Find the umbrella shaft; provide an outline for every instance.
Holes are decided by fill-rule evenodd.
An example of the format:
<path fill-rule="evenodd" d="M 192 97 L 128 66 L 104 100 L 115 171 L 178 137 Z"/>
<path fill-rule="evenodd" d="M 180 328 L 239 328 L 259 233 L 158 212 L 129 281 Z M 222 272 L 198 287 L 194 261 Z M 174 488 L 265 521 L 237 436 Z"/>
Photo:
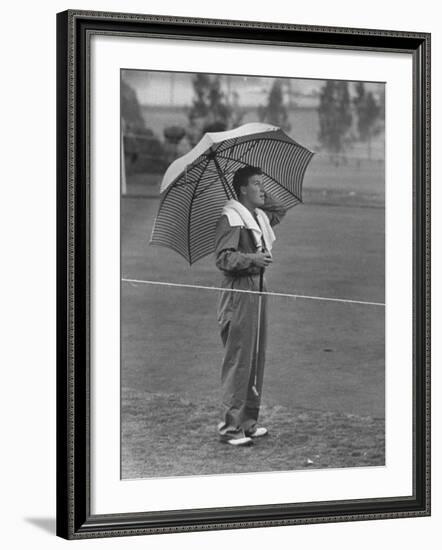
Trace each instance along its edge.
<path fill-rule="evenodd" d="M 258 366 L 259 356 L 261 324 L 262 299 L 262 295 L 259 295 L 258 300 L 258 308 L 257 327 L 256 344 L 255 351 L 254 374 L 254 378 L 253 389 L 257 397 L 259 394 L 256 387 L 257 385 Z"/>
<path fill-rule="evenodd" d="M 259 286 L 259 291 L 262 292 L 263 290 L 263 282 L 264 272 L 264 268 L 262 268 L 260 269 Z"/>
<path fill-rule="evenodd" d="M 258 398 L 259 394 L 257 388 L 258 361 L 259 359 L 260 337 L 261 318 L 262 300 L 262 294 L 260 294 L 258 298 L 258 311 L 257 326 L 256 345 L 255 350 L 254 373 L 254 382 L 252 388 L 252 390 Z M 259 292 L 263 292 L 263 286 L 264 268 L 260 268 L 259 285 Z"/>
<path fill-rule="evenodd" d="M 219 176 L 221 180 L 223 183 L 223 187 L 226 194 L 226 196 L 228 200 L 231 198 L 236 198 L 234 194 L 233 194 L 230 186 L 219 164 L 218 160 L 215 155 L 213 159 L 213 160 Z"/>

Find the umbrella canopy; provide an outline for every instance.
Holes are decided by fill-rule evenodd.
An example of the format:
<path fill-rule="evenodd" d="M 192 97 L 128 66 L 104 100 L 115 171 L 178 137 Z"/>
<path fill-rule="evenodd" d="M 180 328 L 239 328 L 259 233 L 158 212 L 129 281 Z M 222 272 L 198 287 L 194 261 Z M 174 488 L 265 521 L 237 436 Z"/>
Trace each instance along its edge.
<path fill-rule="evenodd" d="M 237 198 L 232 185 L 233 176 L 237 169 L 247 165 L 258 166 L 262 171 L 265 191 L 283 204 L 286 208 L 290 208 L 302 201 L 302 184 L 305 171 L 314 153 L 296 142 L 278 127 L 260 123 L 249 123 L 229 131 L 205 134 L 197 145 L 185 155 L 174 161 L 166 171 L 161 184 L 161 200 L 151 237 L 151 244 L 163 246 L 173 249 L 182 256 L 191 264 L 214 251 L 215 228 L 225 202 L 231 198 Z"/>

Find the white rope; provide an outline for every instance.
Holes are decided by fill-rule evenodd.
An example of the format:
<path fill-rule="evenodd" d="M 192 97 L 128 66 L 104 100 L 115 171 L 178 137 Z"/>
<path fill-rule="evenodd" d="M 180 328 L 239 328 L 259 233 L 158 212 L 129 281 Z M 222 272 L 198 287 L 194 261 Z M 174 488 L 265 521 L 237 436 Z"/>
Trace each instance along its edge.
<path fill-rule="evenodd" d="M 146 284 L 189 288 L 222 291 L 239 292 L 264 295 L 272 296 L 285 297 L 304 299 L 345 303 L 386 307 L 385 303 L 373 302 L 356 300 L 333 298 L 314 296 L 281 293 L 275 292 L 263 292 L 247 290 L 205 286 L 188 284 L 169 283 L 165 282 L 151 281 L 123 278 L 122 281 L 126 283 L 137 284 Z"/>

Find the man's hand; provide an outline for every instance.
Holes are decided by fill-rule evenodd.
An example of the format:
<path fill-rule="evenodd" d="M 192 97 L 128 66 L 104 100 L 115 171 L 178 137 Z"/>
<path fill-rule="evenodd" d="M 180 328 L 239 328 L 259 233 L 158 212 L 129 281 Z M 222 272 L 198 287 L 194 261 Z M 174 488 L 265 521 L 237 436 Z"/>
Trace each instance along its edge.
<path fill-rule="evenodd" d="M 257 267 L 261 268 L 265 268 L 272 264 L 272 260 L 273 262 L 271 255 L 267 252 L 257 252 L 259 253 L 251 254 L 253 261 L 253 262 Z"/>

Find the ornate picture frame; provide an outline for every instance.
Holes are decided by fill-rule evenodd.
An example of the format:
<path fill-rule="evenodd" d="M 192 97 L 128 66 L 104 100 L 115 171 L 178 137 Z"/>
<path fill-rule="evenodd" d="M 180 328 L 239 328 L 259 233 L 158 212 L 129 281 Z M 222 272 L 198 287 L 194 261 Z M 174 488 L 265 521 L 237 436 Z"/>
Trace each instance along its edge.
<path fill-rule="evenodd" d="M 426 516 L 430 514 L 430 35 L 426 33 L 308 26 L 272 23 L 68 10 L 57 14 L 57 535 L 67 539 L 74 539 L 222 529 Z M 91 97 L 91 73 L 94 69 L 93 37 L 139 39 L 152 38 L 167 41 L 191 41 L 203 48 L 205 44 L 245 44 L 251 47 L 268 46 L 276 48 L 305 48 L 320 52 L 375 52 L 393 56 L 408 56 L 412 61 L 412 184 L 412 244 L 412 305 L 412 334 L 410 366 L 412 373 L 412 427 L 411 494 L 392 494 L 380 497 L 333 499 L 292 502 L 251 503 L 247 505 L 180 508 L 136 509 L 136 505 L 108 513 L 95 513 L 93 507 L 93 433 L 91 429 L 94 412 L 94 343 L 93 318 L 96 306 L 92 306 L 94 287 L 91 283 L 91 266 L 94 262 L 95 249 L 91 245 L 91 229 L 96 223 L 93 206 L 94 178 L 91 163 L 93 101 Z"/>

